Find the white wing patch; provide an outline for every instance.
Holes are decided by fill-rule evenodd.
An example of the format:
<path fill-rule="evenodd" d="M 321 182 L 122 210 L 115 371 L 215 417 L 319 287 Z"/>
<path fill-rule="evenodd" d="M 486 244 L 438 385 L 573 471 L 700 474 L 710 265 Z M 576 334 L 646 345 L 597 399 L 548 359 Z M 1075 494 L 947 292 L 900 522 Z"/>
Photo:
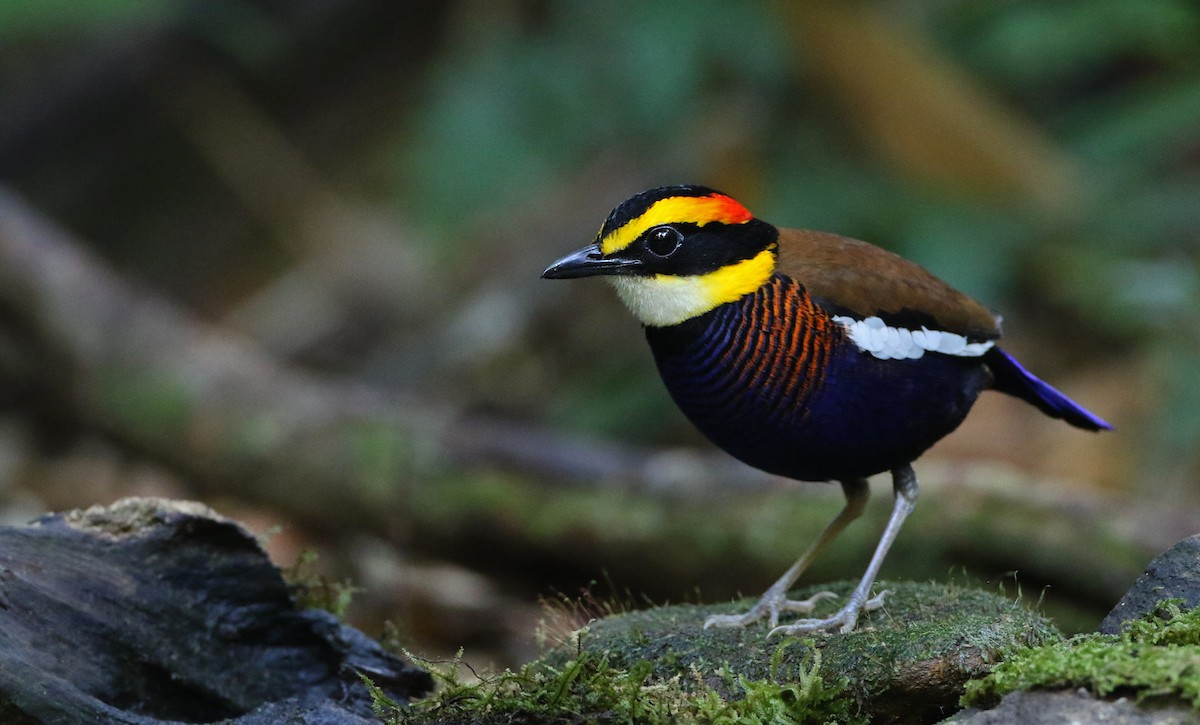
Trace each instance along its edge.
<path fill-rule="evenodd" d="M 923 326 L 919 331 L 888 326 L 880 317 L 873 316 L 860 320 L 841 315 L 831 318 L 847 330 L 851 340 L 861 349 L 880 359 L 919 359 L 926 351 L 965 357 L 978 357 L 994 346 L 994 341 L 970 342 L 962 335 L 945 331 L 931 330 Z"/>

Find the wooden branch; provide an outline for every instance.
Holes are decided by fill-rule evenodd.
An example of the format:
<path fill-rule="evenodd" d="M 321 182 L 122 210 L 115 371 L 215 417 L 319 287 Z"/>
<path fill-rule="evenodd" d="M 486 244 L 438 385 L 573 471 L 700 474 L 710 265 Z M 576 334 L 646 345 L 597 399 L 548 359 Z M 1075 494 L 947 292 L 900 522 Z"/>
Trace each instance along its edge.
<path fill-rule="evenodd" d="M 691 476 L 689 492 L 719 486 L 761 487 L 775 484 L 774 479 L 722 457 L 675 455 L 577 440 L 541 429 L 521 428 L 506 422 L 463 418 L 451 408 L 346 383 L 326 380 L 281 365 L 246 340 L 201 322 L 148 291 L 132 287 L 11 192 L 0 191 L 0 307 L 50 366 L 45 374 L 86 421 L 123 442 L 181 470 L 211 490 L 252 496 L 306 519 L 383 523 L 402 502 L 403 484 L 443 475 L 464 465 L 505 467 L 578 482 L 620 482 L 628 487 L 669 488 L 682 471 Z"/>
<path fill-rule="evenodd" d="M 132 288 L 10 193 L 0 196 L 0 304 L 51 367 L 48 374 L 67 402 L 84 420 L 133 447 L 190 474 L 194 480 L 213 489 L 242 491 L 262 500 L 287 503 L 287 510 L 304 518 L 345 515 L 370 519 L 373 504 L 394 504 L 394 489 L 388 484 L 397 477 L 414 475 L 411 456 L 396 455 L 438 435 L 447 413 L 391 401 L 350 386 L 335 386 L 281 367 L 249 345 L 198 322 L 154 295 Z"/>

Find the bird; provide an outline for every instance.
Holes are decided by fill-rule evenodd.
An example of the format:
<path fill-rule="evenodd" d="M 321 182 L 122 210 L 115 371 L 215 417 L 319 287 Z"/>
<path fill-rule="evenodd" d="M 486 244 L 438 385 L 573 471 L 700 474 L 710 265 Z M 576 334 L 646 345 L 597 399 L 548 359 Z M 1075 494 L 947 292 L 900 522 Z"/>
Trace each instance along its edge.
<path fill-rule="evenodd" d="M 1028 371 L 998 345 L 1002 318 L 920 266 L 870 243 L 826 232 L 777 227 L 757 217 L 731 196 L 702 185 L 661 186 L 634 195 L 612 209 L 592 243 L 552 263 L 541 275 L 548 280 L 604 276 L 642 326 L 663 384 L 679 409 L 715 446 L 758 470 L 799 481 L 838 481 L 845 498 L 844 506 L 795 563 L 744 613 L 710 615 L 703 627 L 745 627 L 766 618 L 769 635 L 855 630 L 862 614 L 883 607 L 887 590 L 872 596 L 872 588 L 887 553 L 916 502 L 919 489 L 912 462 L 961 423 L 983 390 L 994 390 L 1023 400 L 1050 416 L 1087 431 L 1109 430 L 1112 426 Z M 819 553 L 863 510 L 869 497 L 868 476 L 891 473 L 894 496 L 892 511 L 864 574 L 838 611 L 827 617 L 806 616 L 780 625 L 781 614 L 811 615 L 817 602 L 836 597 L 824 591 L 804 600 L 789 600 L 788 591 Z"/>

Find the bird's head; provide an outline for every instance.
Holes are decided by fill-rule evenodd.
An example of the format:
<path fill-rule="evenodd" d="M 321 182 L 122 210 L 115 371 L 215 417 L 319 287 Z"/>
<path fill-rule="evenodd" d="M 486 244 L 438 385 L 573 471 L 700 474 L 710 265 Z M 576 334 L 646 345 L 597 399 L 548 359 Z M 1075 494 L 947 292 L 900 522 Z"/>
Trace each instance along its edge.
<path fill-rule="evenodd" d="M 702 186 L 670 186 L 642 192 L 624 201 L 610 213 L 592 244 L 558 260 L 543 272 L 543 278 L 554 279 L 605 276 L 616 288 L 625 305 L 647 326 L 672 326 L 752 293 L 768 281 L 774 271 L 777 253 L 778 229 L 754 217 L 746 208 L 727 195 Z"/>

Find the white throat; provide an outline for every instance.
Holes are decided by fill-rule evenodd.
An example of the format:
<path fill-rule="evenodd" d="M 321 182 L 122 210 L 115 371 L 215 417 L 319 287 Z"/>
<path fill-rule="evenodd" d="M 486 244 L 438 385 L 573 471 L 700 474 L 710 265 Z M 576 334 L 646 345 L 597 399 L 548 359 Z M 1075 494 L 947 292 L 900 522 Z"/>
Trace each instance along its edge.
<path fill-rule="evenodd" d="M 659 327 L 672 326 L 705 313 L 713 308 L 713 300 L 707 285 L 698 277 L 657 275 L 652 277 L 634 276 L 611 276 L 606 278 L 615 288 L 620 298 L 630 311 L 646 326 Z"/>

